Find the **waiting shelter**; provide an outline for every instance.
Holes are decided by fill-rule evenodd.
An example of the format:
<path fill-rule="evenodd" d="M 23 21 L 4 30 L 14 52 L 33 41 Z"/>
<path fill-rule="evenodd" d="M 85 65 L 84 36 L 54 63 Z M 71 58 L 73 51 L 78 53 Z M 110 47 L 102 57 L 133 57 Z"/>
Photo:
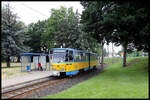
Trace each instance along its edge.
<path fill-rule="evenodd" d="M 20 53 L 21 68 L 21 72 L 26 71 L 31 71 L 35 70 L 33 71 L 39 70 L 38 66 L 39 68 L 39 64 L 40 64 L 43 70 L 50 70 L 50 63 L 49 65 L 49 69 L 46 68 L 48 67 L 47 64 L 46 60 L 47 62 L 46 58 L 50 58 L 45 56 L 49 56 L 49 54 L 43 53 Z M 33 64 L 32 62 L 33 60 Z"/>

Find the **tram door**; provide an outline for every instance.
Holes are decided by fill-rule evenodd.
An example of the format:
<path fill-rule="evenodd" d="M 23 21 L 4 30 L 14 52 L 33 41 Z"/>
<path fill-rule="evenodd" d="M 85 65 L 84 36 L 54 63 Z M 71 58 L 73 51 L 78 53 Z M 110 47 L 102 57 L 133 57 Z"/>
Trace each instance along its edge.
<path fill-rule="evenodd" d="M 72 69 L 73 71 L 72 67 L 73 57 L 73 50 L 67 50 L 66 53 L 66 57 L 67 61 L 66 59 L 67 64 L 66 62 L 67 68 L 67 69 L 71 71 Z"/>

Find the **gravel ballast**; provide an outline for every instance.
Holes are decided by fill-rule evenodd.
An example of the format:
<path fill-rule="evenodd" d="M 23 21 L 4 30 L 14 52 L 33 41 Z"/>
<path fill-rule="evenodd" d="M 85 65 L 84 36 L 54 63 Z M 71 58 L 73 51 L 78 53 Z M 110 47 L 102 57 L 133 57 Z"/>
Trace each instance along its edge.
<path fill-rule="evenodd" d="M 70 78 L 68 78 L 70 79 L 66 81 L 53 87 L 46 88 L 39 91 L 33 93 L 29 95 L 24 96 L 21 98 L 38 98 L 43 97 L 54 94 L 61 92 L 73 86 L 74 85 L 75 85 L 83 81 L 87 80 L 92 77 L 100 73 L 101 71 L 101 69 L 99 65 L 96 69 L 88 71 L 81 73 L 78 75 L 74 76 Z M 105 68 L 107 65 L 104 65 Z"/>

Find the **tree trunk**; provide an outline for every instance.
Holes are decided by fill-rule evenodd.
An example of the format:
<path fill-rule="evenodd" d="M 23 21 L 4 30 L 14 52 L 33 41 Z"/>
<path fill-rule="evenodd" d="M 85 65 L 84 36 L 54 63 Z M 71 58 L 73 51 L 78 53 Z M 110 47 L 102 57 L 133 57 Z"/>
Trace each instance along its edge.
<path fill-rule="evenodd" d="M 101 57 L 99 57 L 99 64 L 101 64 Z"/>
<path fill-rule="evenodd" d="M 113 63 L 113 55 L 114 57 L 113 52 L 114 54 L 113 46 L 113 42 L 112 45 L 112 65 Z"/>
<path fill-rule="evenodd" d="M 126 58 L 127 46 L 124 46 L 124 50 L 123 59 L 123 67 L 126 67 Z"/>
<path fill-rule="evenodd" d="M 108 58 L 109 56 L 109 43 L 107 46 L 108 54 Z"/>
<path fill-rule="evenodd" d="M 10 67 L 10 56 L 8 56 L 7 59 L 6 63 L 7 61 L 7 67 Z"/>
<path fill-rule="evenodd" d="M 103 59 L 104 61 L 103 54 L 103 49 L 104 43 L 102 41 L 102 52 L 101 65 L 101 71 L 103 71 Z"/>
<path fill-rule="evenodd" d="M 20 56 L 21 55 L 17 56 L 17 62 L 20 62 Z"/>

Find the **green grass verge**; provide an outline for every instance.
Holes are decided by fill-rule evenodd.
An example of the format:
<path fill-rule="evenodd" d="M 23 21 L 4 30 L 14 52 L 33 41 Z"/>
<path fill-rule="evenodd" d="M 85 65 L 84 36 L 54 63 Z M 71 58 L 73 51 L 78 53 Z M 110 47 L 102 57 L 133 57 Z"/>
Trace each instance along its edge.
<path fill-rule="evenodd" d="M 21 72 L 20 69 L 21 71 L 20 66 L 14 66 L 9 68 L 5 67 L 1 69 L 2 74 L 1 75 L 1 79 L 8 79 L 18 76 L 26 75 L 30 73 L 25 72 Z"/>
<path fill-rule="evenodd" d="M 121 60 L 123 58 L 119 57 L 113 57 L 111 58 L 104 58 L 104 64 L 112 64 L 113 62 L 113 64 Z"/>
<path fill-rule="evenodd" d="M 9 79 L 14 77 L 21 76 L 29 74 L 29 72 L 21 72 L 21 63 L 15 63 L 11 62 L 10 64 L 11 66 L 10 67 L 6 67 L 6 62 L 3 62 L 1 63 L 2 67 L 1 65 L 1 70 L 2 74 L 1 75 L 1 79 Z"/>
<path fill-rule="evenodd" d="M 147 88 L 149 87 L 148 82 L 148 57 L 143 57 L 139 58 L 137 57 L 135 58 L 129 58 L 128 57 L 127 62 L 130 63 L 130 61 L 134 62 L 128 65 L 128 66 L 124 68 L 122 66 L 122 60 L 119 62 L 115 64 L 110 65 L 110 66 L 105 68 L 103 72 L 93 77 L 86 81 L 80 83 L 64 91 L 57 94 L 51 95 L 46 97 L 42 97 L 45 99 L 52 98 L 93 98 L 147 98 L 149 97 L 148 94 L 149 89 Z M 135 59 L 140 59 L 137 61 L 135 61 Z"/>

